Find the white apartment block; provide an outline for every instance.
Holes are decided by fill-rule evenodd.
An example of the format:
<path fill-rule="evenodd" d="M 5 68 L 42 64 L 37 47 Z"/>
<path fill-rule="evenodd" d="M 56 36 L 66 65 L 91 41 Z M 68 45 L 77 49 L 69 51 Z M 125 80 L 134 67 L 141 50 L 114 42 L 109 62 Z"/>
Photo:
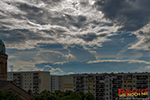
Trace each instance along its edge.
<path fill-rule="evenodd" d="M 41 92 L 45 90 L 49 90 L 50 88 L 50 72 L 38 71 L 23 71 L 19 72 L 8 72 L 7 75 L 7 80 L 15 81 L 14 82 L 15 84 L 20 87 L 27 91 L 28 91 L 30 87 L 31 89 L 33 94 L 36 94 Z"/>
<path fill-rule="evenodd" d="M 50 75 L 50 91 L 52 92 L 56 92 L 54 91 L 59 90 L 59 77 L 56 75 Z"/>

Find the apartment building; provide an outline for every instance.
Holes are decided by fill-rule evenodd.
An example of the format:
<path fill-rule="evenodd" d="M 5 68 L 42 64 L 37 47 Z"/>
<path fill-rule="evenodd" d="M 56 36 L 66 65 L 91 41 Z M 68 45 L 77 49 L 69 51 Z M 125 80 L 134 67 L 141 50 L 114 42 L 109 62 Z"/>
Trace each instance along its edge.
<path fill-rule="evenodd" d="M 78 92 L 82 90 L 84 93 L 88 93 L 89 92 L 94 95 L 94 97 L 98 100 L 105 100 L 106 97 L 106 100 L 110 100 L 110 84 L 111 84 L 110 80 L 110 76 L 107 74 L 73 74 L 74 85 L 74 89 L 77 93 Z"/>
<path fill-rule="evenodd" d="M 109 96 L 113 99 L 111 100 L 116 100 L 117 97 L 118 99 L 118 89 L 124 88 L 123 87 L 123 74 L 111 74 L 111 96 Z"/>
<path fill-rule="evenodd" d="M 72 90 L 73 91 L 74 90 L 73 85 L 73 76 L 67 75 L 50 75 L 50 83 L 51 87 L 50 90 L 51 92 L 55 92 L 57 90 L 65 91 L 68 90 Z"/>
<path fill-rule="evenodd" d="M 74 91 L 73 84 L 73 76 L 68 75 L 64 75 L 64 90 L 62 91 L 70 90 Z"/>
<path fill-rule="evenodd" d="M 8 72 L 7 75 L 7 80 L 9 80 L 14 81 L 16 85 L 22 88 L 27 91 L 29 90 L 29 87 L 31 89 L 33 94 L 36 94 L 41 92 L 45 90 L 49 90 L 50 88 L 50 72 L 40 71 L 24 71 L 20 72 Z"/>
<path fill-rule="evenodd" d="M 27 71 L 25 72 L 8 72 L 8 80 L 13 80 L 16 84 L 16 85 L 21 87 L 27 91 L 28 91 L 30 87 L 34 94 L 39 93 L 44 90 L 50 90 L 51 92 L 55 92 L 56 90 L 67 91 L 65 90 L 70 90 L 78 92 L 82 90 L 84 93 L 88 93 L 89 92 L 95 96 L 96 100 L 116 100 L 120 98 L 118 95 L 118 89 L 126 89 L 130 90 L 135 89 L 148 89 L 148 95 L 141 95 L 136 97 L 141 98 L 146 98 L 150 97 L 150 73 L 106 73 L 86 74 L 88 73 L 82 74 L 62 75 L 50 75 L 50 73 L 49 72 L 35 71 Z"/>
<path fill-rule="evenodd" d="M 148 89 L 148 96 L 146 95 L 140 96 L 136 96 L 139 98 L 146 98 L 150 97 L 150 90 L 149 85 L 150 87 L 150 83 L 149 76 L 150 78 L 150 73 L 127 73 L 129 74 L 125 74 L 124 77 L 124 85 L 123 89 L 130 89 L 128 90 L 137 89 Z"/>
<path fill-rule="evenodd" d="M 150 73 L 105 73 L 97 74 L 99 73 L 93 74 L 88 74 L 84 73 L 86 74 L 72 74 L 73 78 L 74 89 L 77 93 L 78 92 L 82 90 L 85 93 L 89 92 L 93 94 L 95 96 L 96 100 L 119 100 L 120 97 L 118 95 L 118 89 L 126 89 L 130 90 L 135 89 L 148 89 L 148 95 L 141 95 L 136 97 L 139 98 L 146 98 L 150 97 L 150 87 L 149 89 L 150 83 Z"/>
<path fill-rule="evenodd" d="M 58 75 L 50 75 L 50 91 L 52 92 L 56 92 L 54 91 L 59 90 L 59 79 Z"/>

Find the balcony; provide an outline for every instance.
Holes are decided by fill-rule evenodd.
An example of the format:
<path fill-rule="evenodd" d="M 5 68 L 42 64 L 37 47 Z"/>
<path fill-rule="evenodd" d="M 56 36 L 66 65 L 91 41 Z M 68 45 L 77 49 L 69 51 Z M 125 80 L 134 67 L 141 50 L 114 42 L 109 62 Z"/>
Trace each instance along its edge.
<path fill-rule="evenodd" d="M 38 76 L 40 74 L 36 73 L 33 73 L 34 76 Z"/>
<path fill-rule="evenodd" d="M 75 80 L 83 80 L 83 78 L 78 78 Z"/>
<path fill-rule="evenodd" d="M 95 84 L 104 85 L 104 83 L 95 82 L 97 83 Z"/>
<path fill-rule="evenodd" d="M 39 79 L 39 77 L 38 76 L 34 76 L 33 79 Z"/>
<path fill-rule="evenodd" d="M 96 90 L 96 93 L 104 93 L 106 91 L 104 90 Z"/>
<path fill-rule="evenodd" d="M 106 85 L 100 84 L 98 85 L 95 86 L 97 87 L 104 87 Z"/>
<path fill-rule="evenodd" d="M 77 86 L 79 87 L 75 87 L 78 88 L 85 88 L 81 86 Z"/>
<path fill-rule="evenodd" d="M 105 95 L 98 95 L 95 97 L 103 97 Z"/>
<path fill-rule="evenodd" d="M 106 87 L 96 87 L 96 89 L 99 89 L 104 88 Z"/>
<path fill-rule="evenodd" d="M 98 78 L 95 80 L 104 80 L 106 79 Z"/>
<path fill-rule="evenodd" d="M 78 83 L 75 84 L 85 84 L 82 82 Z"/>
<path fill-rule="evenodd" d="M 147 85 L 147 83 L 137 83 L 137 85 Z"/>
<path fill-rule="evenodd" d="M 149 87 L 147 86 L 137 86 L 137 89 L 143 89 L 144 87 L 144 89 Z"/>
<path fill-rule="evenodd" d="M 113 89 L 118 89 L 122 87 L 120 87 L 113 87 Z"/>
<path fill-rule="evenodd" d="M 123 83 L 114 83 L 112 84 L 118 84 L 116 85 L 120 84 L 119 85 Z"/>
<path fill-rule="evenodd" d="M 147 80 L 149 78 L 137 78 L 137 80 Z"/>
<path fill-rule="evenodd" d="M 115 78 L 112 80 L 122 80 L 122 78 Z"/>

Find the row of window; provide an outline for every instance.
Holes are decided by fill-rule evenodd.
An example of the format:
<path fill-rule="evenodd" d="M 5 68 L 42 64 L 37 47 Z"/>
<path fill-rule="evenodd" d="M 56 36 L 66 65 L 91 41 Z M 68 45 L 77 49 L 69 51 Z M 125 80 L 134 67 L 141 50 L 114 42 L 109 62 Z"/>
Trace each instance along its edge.
<path fill-rule="evenodd" d="M 133 85 L 124 85 L 124 87 L 133 87 L 131 86 Z M 133 86 L 134 87 L 135 87 L 135 85 Z"/>
<path fill-rule="evenodd" d="M 25 75 L 25 76 L 30 75 L 40 75 L 37 73 L 29 73 L 31 74 L 27 73 L 28 74 L 25 73 L 23 74 L 20 75 Z M 8 77 L 10 75 L 11 76 L 15 75 L 19 75 L 21 74 L 8 74 Z"/>
<path fill-rule="evenodd" d="M 28 84 L 32 85 L 32 83 L 25 83 L 25 85 L 30 85 Z"/>

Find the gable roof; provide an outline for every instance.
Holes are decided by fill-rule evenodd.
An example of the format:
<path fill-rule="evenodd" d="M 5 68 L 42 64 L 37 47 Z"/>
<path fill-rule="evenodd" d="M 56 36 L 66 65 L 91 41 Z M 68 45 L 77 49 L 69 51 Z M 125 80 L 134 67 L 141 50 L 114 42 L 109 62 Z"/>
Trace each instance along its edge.
<path fill-rule="evenodd" d="M 16 93 L 21 95 L 19 96 L 24 100 L 31 100 L 33 95 L 28 94 L 28 92 L 23 89 L 20 87 L 19 87 L 12 82 L 14 81 L 0 81 L 0 91 L 8 90 L 12 90 Z"/>

